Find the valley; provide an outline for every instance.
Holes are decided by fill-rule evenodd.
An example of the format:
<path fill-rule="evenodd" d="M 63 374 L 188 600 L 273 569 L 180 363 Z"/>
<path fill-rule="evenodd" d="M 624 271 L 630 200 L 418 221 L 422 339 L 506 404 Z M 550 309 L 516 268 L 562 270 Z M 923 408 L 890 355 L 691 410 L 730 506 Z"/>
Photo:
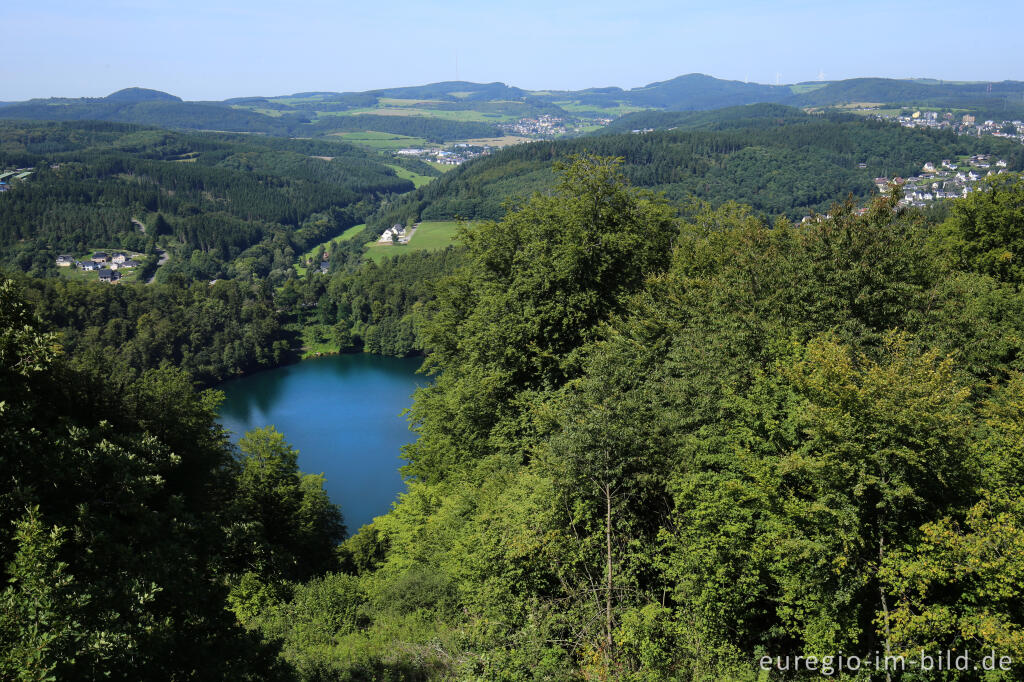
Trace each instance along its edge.
<path fill-rule="evenodd" d="M 934 648 L 1000 652 L 1010 666 L 983 679 L 1019 679 L 1024 661 L 1019 585 L 1024 578 L 1021 429 L 1024 412 L 1024 158 L 1022 84 L 872 79 L 762 86 L 693 74 L 640 87 L 553 91 L 457 81 L 348 93 L 316 92 L 198 103 L 135 87 L 102 98 L 37 100 L 0 105 L 0 501 L 0 677 L 13 679 L 420 680 L 810 680 L 764 667 L 791 654 L 816 660 L 838 651 L 884 651 L 896 659 Z"/>

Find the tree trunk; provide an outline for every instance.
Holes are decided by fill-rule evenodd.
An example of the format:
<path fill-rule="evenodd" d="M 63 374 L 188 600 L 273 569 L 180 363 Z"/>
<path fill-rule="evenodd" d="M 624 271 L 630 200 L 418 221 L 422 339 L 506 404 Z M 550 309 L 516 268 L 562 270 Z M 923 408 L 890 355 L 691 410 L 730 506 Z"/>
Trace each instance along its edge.
<path fill-rule="evenodd" d="M 606 502 L 606 620 L 606 642 L 609 655 L 610 655 L 612 644 L 612 556 L 611 533 L 611 495 L 609 483 L 605 482 L 604 491 Z"/>
<path fill-rule="evenodd" d="M 891 682 L 891 672 L 888 668 L 888 661 L 891 649 L 890 632 L 890 622 L 889 612 L 887 606 L 887 600 L 884 586 L 879 579 L 879 586 L 881 602 L 884 618 L 886 670 L 886 682 Z M 881 569 L 884 558 L 884 532 L 881 532 L 879 540 L 879 572 Z"/>

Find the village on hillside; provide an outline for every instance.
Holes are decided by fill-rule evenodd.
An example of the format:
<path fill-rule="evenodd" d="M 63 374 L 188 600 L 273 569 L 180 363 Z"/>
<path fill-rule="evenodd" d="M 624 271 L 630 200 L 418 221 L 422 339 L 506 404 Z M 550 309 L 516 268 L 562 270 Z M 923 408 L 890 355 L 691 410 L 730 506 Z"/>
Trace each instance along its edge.
<path fill-rule="evenodd" d="M 1017 120 L 986 120 L 978 122 L 975 115 L 969 114 L 957 115 L 951 112 L 923 111 L 918 110 L 908 113 L 902 113 L 895 118 L 902 127 L 929 128 L 951 130 L 962 135 L 989 135 L 1017 140 L 1024 143 L 1024 122 Z M 879 120 L 892 120 L 892 116 L 876 115 Z"/>
<path fill-rule="evenodd" d="M 113 284 L 119 282 L 124 272 L 139 267 L 142 263 L 136 258 L 143 258 L 142 254 L 133 253 L 96 251 L 92 255 L 79 260 L 68 254 L 61 254 L 56 259 L 56 266 L 61 267 L 73 267 L 85 272 L 97 272 L 99 281 Z"/>
<path fill-rule="evenodd" d="M 977 188 L 977 182 L 994 175 L 1006 173 L 1007 161 L 1000 159 L 995 159 L 985 154 L 976 154 L 959 161 L 944 159 L 940 163 L 926 162 L 923 166 L 920 174 L 905 179 L 900 177 L 890 178 L 880 177 L 873 180 L 881 193 L 887 193 L 892 184 L 903 186 L 903 196 L 900 200 L 900 205 L 922 207 L 932 201 L 965 197 Z"/>

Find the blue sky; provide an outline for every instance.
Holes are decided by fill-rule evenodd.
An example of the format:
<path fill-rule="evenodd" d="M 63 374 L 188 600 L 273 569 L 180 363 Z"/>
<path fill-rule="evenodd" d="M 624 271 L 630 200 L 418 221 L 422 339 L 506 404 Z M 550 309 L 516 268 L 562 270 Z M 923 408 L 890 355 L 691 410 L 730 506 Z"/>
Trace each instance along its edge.
<path fill-rule="evenodd" d="M 350 91 L 460 79 L 481 82 L 499 81 L 529 89 L 571 89 L 613 85 L 630 88 L 692 72 L 765 83 L 851 78 L 856 76 L 931 77 L 952 80 L 1024 80 L 1024 60 L 1016 48 L 1023 12 L 1019 2 L 964 3 L 935 0 L 917 3 L 862 1 L 695 2 L 654 0 L 567 2 L 456 0 L 446 2 L 314 0 L 229 2 L 222 0 L 92 0 L 34 0 L 6 3 L 0 15 L 0 42 L 6 57 L 0 64 L 0 101 L 55 96 L 102 96 L 129 85 L 161 89 L 188 99 L 219 99 L 248 95 L 278 95 L 311 90 Z"/>

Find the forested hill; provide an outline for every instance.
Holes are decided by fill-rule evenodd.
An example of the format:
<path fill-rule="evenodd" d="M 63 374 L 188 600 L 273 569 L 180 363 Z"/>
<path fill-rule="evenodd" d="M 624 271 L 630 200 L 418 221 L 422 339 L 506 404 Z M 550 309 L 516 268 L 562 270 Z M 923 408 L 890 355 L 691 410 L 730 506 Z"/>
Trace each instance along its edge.
<path fill-rule="evenodd" d="M 264 112 L 269 105 L 259 100 L 259 111 L 221 102 L 184 102 L 177 99 L 157 98 L 121 91 L 106 98 L 96 99 L 57 99 L 10 103 L 0 108 L 0 118 L 47 121 L 75 121 L 96 120 L 133 123 L 172 129 L 258 133 L 286 137 L 309 137 L 338 132 L 371 130 L 403 135 L 416 136 L 439 142 L 456 139 L 490 137 L 499 134 L 498 129 L 488 123 L 439 119 L 426 117 L 361 115 L 339 116 L 328 114 L 318 118 L 315 112 L 287 107 L 271 116 Z M 370 104 L 376 102 L 376 97 L 370 97 Z"/>
<path fill-rule="evenodd" d="M 0 117 L 34 120 L 103 120 L 138 123 L 176 129 L 251 132 L 290 137 L 306 137 L 334 133 L 373 131 L 420 138 L 433 142 L 494 137 L 500 133 L 500 125 L 546 114 L 573 121 L 582 129 L 639 109 L 658 111 L 704 111 L 755 103 L 776 103 L 799 107 L 840 107 L 854 103 L 891 106 L 944 107 L 1002 121 L 1024 117 L 1024 83 L 1017 81 L 957 83 L 934 80 L 868 78 L 775 85 L 741 82 L 692 73 L 634 88 L 594 87 L 574 91 L 526 90 L 501 83 L 442 82 L 425 85 L 376 89 L 363 92 L 306 92 L 283 96 L 238 97 L 222 101 L 192 102 L 155 90 L 130 87 L 101 98 L 50 98 L 0 104 Z"/>
<path fill-rule="evenodd" d="M 193 391 L 191 376 L 171 366 L 124 372 L 121 365 L 173 353 L 173 362 L 215 376 L 236 354 L 279 349 L 271 276 L 172 288 L 0 283 L 0 679 L 209 680 L 693 680 L 817 679 L 762 671 L 764 657 L 815 659 L 834 672 L 836 653 L 885 651 L 912 660 L 923 651 L 996 652 L 1010 663 L 997 672 L 966 671 L 957 682 L 1010 682 L 1024 675 L 1024 463 L 1021 428 L 1024 417 L 1024 180 L 1002 174 L 950 207 L 947 217 L 896 208 L 895 197 L 875 200 L 863 216 L 842 202 L 821 221 L 770 223 L 738 204 L 678 206 L 630 185 L 613 159 L 583 156 L 565 160 L 552 186 L 464 234 L 464 249 L 363 270 L 360 283 L 332 280 L 328 316 L 359 307 L 369 327 L 373 307 L 413 303 L 433 382 L 417 391 L 409 414 L 417 439 L 405 452 L 407 489 L 391 511 L 349 537 L 318 476 L 299 473 L 296 452 L 272 427 L 251 433 L 233 451 L 214 421 L 218 395 Z M 805 143 L 842 132 L 843 122 L 816 120 L 776 128 L 596 137 L 637 142 L 626 170 L 637 174 L 643 154 L 663 173 L 646 141 L 705 140 L 711 154 L 726 154 L 730 137 L 767 142 L 780 131 Z M 35 141 L 72 158 L 105 137 L 165 162 L 150 136 L 168 133 L 103 125 L 25 136 L 23 155 Z M 316 153 L 321 143 L 282 141 L 259 149 L 216 138 L 194 152 L 260 168 L 260 155 Z M 879 125 L 875 143 L 910 147 L 947 141 Z M 534 159 L 512 155 L 505 165 L 474 164 L 458 175 L 505 169 Z M 55 328 L 91 324 L 87 338 L 63 342 Z M 242 336 L 246 345 L 216 339 L 220 331 Z M 557 145 L 525 146 L 561 158 Z M 125 357 L 102 349 L 122 343 Z"/>
<path fill-rule="evenodd" d="M 800 109 L 780 104 L 766 103 L 741 105 L 708 111 L 666 111 L 646 110 L 627 114 L 591 134 L 598 135 L 656 129 L 691 130 L 716 130 L 733 128 L 766 127 L 776 126 L 782 123 L 814 121 L 812 116 Z M 850 121 L 861 120 L 856 117 L 831 114 L 828 118 L 833 121 Z"/>
<path fill-rule="evenodd" d="M 995 137 L 964 138 L 948 133 L 902 128 L 896 125 L 844 116 L 812 115 L 777 105 L 757 105 L 707 113 L 636 113 L 637 122 L 679 125 L 681 129 L 635 134 L 610 134 L 577 139 L 515 146 L 463 166 L 387 207 L 372 223 L 381 227 L 393 221 L 402 222 L 410 215 L 423 219 L 496 219 L 504 213 L 503 204 L 508 199 L 522 200 L 533 192 L 548 190 L 555 184 L 550 162 L 585 152 L 624 158 L 623 172 L 634 185 L 664 192 L 672 201 L 683 202 L 694 196 L 717 204 L 734 200 L 750 205 L 761 215 L 783 215 L 795 219 L 814 211 L 825 212 L 834 201 L 850 193 L 863 202 L 874 192 L 873 177 L 915 174 L 925 162 L 982 152 L 997 152 L 1015 169 L 1024 168 L 1024 147 Z"/>
<path fill-rule="evenodd" d="M 39 274 L 55 271 L 54 260 L 61 252 L 81 257 L 91 250 L 132 249 L 153 255 L 159 247 L 172 254 L 171 265 L 160 270 L 165 276 L 176 270 L 193 279 L 226 277 L 228 263 L 259 244 L 271 245 L 268 250 L 305 249 L 360 221 L 380 197 L 412 190 L 414 186 L 368 152 L 340 142 L 207 134 L 187 134 L 114 123 L 25 123 L 0 121 L 0 168 L 34 167 L 31 177 L 13 184 L 0 197 L 0 261 Z M 250 253 L 247 267 L 265 275 L 274 265 L 266 250 Z M 283 255 L 285 267 L 291 267 L 292 255 Z"/>

